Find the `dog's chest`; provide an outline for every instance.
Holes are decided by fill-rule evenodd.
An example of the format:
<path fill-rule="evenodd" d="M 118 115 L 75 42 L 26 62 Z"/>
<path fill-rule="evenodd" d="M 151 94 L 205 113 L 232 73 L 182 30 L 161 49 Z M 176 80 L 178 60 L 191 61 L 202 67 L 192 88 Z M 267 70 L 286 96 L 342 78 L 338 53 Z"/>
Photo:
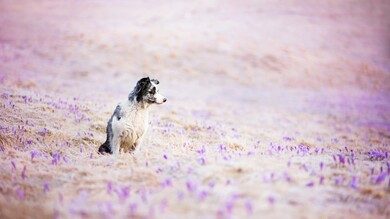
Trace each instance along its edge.
<path fill-rule="evenodd" d="M 132 108 L 128 106 L 127 106 L 123 108 L 123 115 L 121 119 L 120 119 L 122 124 L 123 129 L 133 132 L 135 132 L 136 136 L 140 137 L 143 135 L 147 128 L 148 122 L 148 114 L 147 110 L 137 110 Z"/>

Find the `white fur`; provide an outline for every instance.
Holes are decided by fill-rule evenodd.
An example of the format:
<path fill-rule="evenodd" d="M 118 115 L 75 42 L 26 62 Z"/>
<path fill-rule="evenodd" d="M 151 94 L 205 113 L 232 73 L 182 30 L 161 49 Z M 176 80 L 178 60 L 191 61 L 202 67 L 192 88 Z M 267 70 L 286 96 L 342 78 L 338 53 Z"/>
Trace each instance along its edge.
<path fill-rule="evenodd" d="M 165 97 L 163 95 L 159 94 L 158 86 L 159 85 L 155 84 L 152 80 L 151 83 L 155 88 L 156 86 L 157 91 L 155 95 L 153 96 L 156 98 L 156 102 L 157 104 L 161 104 L 165 102 L 164 99 L 165 101 Z"/>
<path fill-rule="evenodd" d="M 133 91 L 129 94 L 128 99 L 119 103 L 107 124 L 107 136 L 106 141 L 99 148 L 99 152 L 104 153 L 108 153 L 119 154 L 120 151 L 127 152 L 132 152 L 139 147 L 147 130 L 149 121 L 149 107 L 153 104 L 161 104 L 167 101 L 165 97 L 158 93 L 158 81 L 155 83 L 147 77 L 138 81 L 136 86 Z"/>
<path fill-rule="evenodd" d="M 118 154 L 121 148 L 124 152 L 128 152 L 133 151 L 136 147 L 140 145 L 144 136 L 145 132 L 147 131 L 149 119 L 148 111 L 148 107 L 143 107 L 138 104 L 134 104 L 134 102 L 126 100 L 126 101 L 120 103 L 121 110 L 122 116 L 119 121 L 115 116 L 113 119 L 112 124 L 113 138 L 111 144 L 114 154 Z"/>

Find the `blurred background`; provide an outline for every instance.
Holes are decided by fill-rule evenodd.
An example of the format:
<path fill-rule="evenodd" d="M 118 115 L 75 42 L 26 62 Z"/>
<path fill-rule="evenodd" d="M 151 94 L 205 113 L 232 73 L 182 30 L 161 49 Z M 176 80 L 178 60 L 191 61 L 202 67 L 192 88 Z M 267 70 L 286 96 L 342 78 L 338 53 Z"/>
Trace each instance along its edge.
<path fill-rule="evenodd" d="M 344 1 L 330 0 L 320 2 L 312 0 L 214 1 L 115 1 L 24 1 L 20 4 L 7 0 L 2 0 L 0 5 L 1 79 L 2 85 L 38 89 L 86 98 L 111 104 L 129 93 L 138 79 L 146 75 L 162 81 L 162 91 L 170 100 L 183 101 L 241 109 L 247 106 L 249 110 L 268 105 L 284 107 L 301 105 L 308 100 L 314 103 L 308 109 L 324 111 L 323 104 L 342 104 L 349 106 L 338 114 L 351 110 L 365 110 L 375 105 L 377 109 L 384 110 L 389 97 L 390 81 L 389 15 L 390 5 L 387 0 L 348 0 Z M 362 123 L 369 123 L 368 119 L 376 117 L 375 125 L 389 130 L 388 115 L 377 116 L 377 111 L 373 111 L 370 118 L 362 119 L 358 111 L 355 119 Z"/>
<path fill-rule="evenodd" d="M 92 84 L 96 92 L 109 92 L 126 84 L 131 87 L 134 80 L 144 75 L 160 78 L 171 85 L 178 82 L 190 84 L 207 85 L 211 87 L 219 87 L 236 85 L 241 87 L 264 88 L 274 87 L 319 89 L 324 88 L 354 88 L 370 91 L 387 90 L 389 86 L 389 4 L 383 0 L 366 1 L 354 0 L 341 1 L 329 0 L 320 2 L 311 0 L 219 1 L 123 1 L 115 0 L 111 2 L 101 1 L 25 1 L 19 4 L 6 0 L 1 0 L 1 18 L 1 44 L 2 76 L 11 80 L 30 80 L 38 86 L 52 84 L 59 85 L 72 81 L 73 86 L 86 86 Z"/>

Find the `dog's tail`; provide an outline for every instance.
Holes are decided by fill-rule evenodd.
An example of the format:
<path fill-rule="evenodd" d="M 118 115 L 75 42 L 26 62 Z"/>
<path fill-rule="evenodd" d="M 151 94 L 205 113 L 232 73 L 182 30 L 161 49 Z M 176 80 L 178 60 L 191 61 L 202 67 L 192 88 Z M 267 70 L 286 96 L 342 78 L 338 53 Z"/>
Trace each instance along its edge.
<path fill-rule="evenodd" d="M 112 152 L 110 148 L 110 145 L 108 140 L 106 140 L 99 148 L 99 153 L 103 154 L 106 153 L 112 154 Z"/>

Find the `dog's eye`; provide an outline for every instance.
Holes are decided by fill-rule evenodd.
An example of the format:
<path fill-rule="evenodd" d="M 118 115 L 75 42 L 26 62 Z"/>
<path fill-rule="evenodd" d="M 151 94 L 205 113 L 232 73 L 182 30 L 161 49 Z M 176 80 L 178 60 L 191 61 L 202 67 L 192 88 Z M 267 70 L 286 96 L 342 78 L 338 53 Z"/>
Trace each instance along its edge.
<path fill-rule="evenodd" d="M 154 86 L 149 92 L 149 94 L 155 94 L 156 90 L 156 88 Z"/>

